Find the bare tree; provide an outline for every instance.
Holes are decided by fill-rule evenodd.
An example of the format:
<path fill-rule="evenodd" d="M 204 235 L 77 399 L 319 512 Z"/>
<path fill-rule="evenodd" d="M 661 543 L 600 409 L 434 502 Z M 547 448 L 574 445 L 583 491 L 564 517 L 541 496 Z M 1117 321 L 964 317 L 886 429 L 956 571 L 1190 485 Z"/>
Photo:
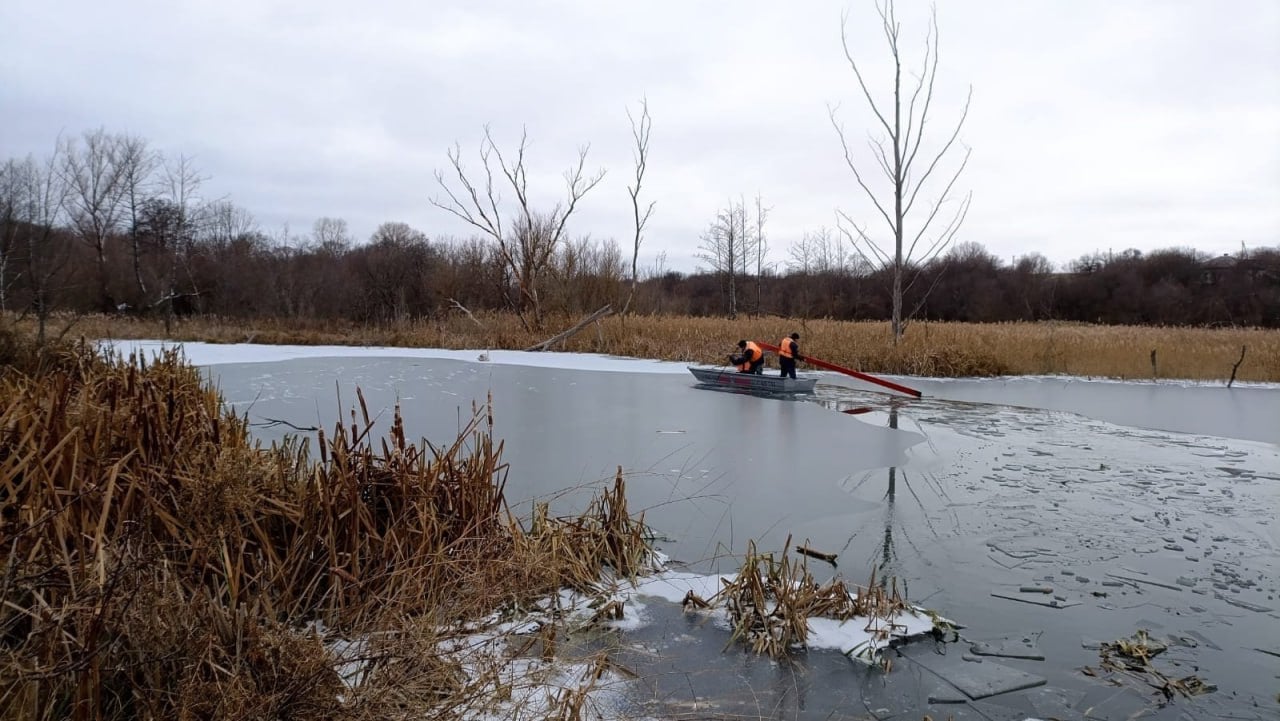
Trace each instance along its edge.
<path fill-rule="evenodd" d="M 141 138 L 130 136 L 118 136 L 116 140 L 117 163 L 120 167 L 120 189 L 123 212 L 127 214 L 127 225 L 134 278 L 139 300 L 145 298 L 148 293 L 142 270 L 142 251 L 139 234 L 140 213 L 145 202 L 150 196 L 155 179 L 152 175 L 163 162 L 161 154 L 148 148 L 147 142 Z"/>
<path fill-rule="evenodd" d="M 435 282 L 444 259 L 441 250 L 429 243 L 426 235 L 401 222 L 382 223 L 372 235 L 368 244 L 352 251 L 349 258 L 354 283 L 353 306 L 363 309 L 366 319 L 380 322 L 405 320 L 429 311 L 436 305 L 438 297 Z"/>
<path fill-rule="evenodd" d="M 787 266 L 788 272 L 800 276 L 800 306 L 803 310 L 803 316 L 807 317 L 810 311 L 809 295 L 811 286 L 810 275 L 814 270 L 816 251 L 812 233 L 808 231 L 804 231 L 800 239 L 789 245 Z"/>
<path fill-rule="evenodd" d="M 763 206 L 762 197 L 758 192 L 755 198 L 755 223 L 754 234 L 751 240 L 751 253 L 754 257 L 756 269 L 756 299 L 755 310 L 757 314 L 762 313 L 763 279 L 766 268 L 766 259 L 769 248 L 764 231 L 765 222 L 771 209 Z"/>
<path fill-rule="evenodd" d="M 120 137 L 100 129 L 83 133 L 82 144 L 73 138 L 60 141 L 61 151 L 60 174 L 68 192 L 67 203 L 72 222 L 80 238 L 94 249 L 96 261 L 98 281 L 98 302 L 102 310 L 112 310 L 115 304 L 110 288 L 110 274 L 107 255 L 107 239 L 118 228 L 123 194 L 124 165 L 120 161 Z"/>
<path fill-rule="evenodd" d="M 59 228 L 67 201 L 68 190 L 59 171 L 59 147 L 55 147 L 53 155 L 41 165 L 29 157 L 22 163 L 18 180 L 21 185 L 21 205 L 17 215 L 25 236 L 26 265 L 31 297 L 31 308 L 37 319 L 37 345 L 42 346 L 45 342 L 48 319 L 54 305 L 55 281 L 67 266 L 71 253 Z"/>
<path fill-rule="evenodd" d="M 144 205 L 140 222 L 140 232 L 157 260 L 160 278 L 157 298 L 149 304 L 149 308 L 164 308 L 166 333 L 170 332 L 175 312 L 175 300 L 199 294 L 199 290 L 193 287 L 183 293 L 179 291 L 179 273 L 188 270 L 187 263 L 197 238 L 202 232 L 204 210 L 210 206 L 200 201 L 199 190 L 205 179 L 198 171 L 190 157 L 180 156 L 175 160 L 165 165 L 161 181 L 163 190 L 160 196 L 151 199 Z"/>
<path fill-rule="evenodd" d="M 215 200 L 206 204 L 202 212 L 204 219 L 202 240 L 218 249 L 224 249 L 233 241 L 247 237 L 258 232 L 258 225 L 251 213 L 227 200 Z"/>
<path fill-rule="evenodd" d="M 447 199 L 432 198 L 432 204 L 454 215 L 484 233 L 494 245 L 503 264 L 516 286 L 517 298 L 509 300 L 527 330 L 541 330 L 543 321 L 543 310 L 540 292 L 540 281 L 564 236 L 567 223 L 583 197 L 603 179 L 605 172 L 602 168 L 588 177 L 584 172 L 589 146 L 579 147 L 577 161 L 563 174 L 567 198 L 546 211 L 533 208 L 529 194 L 525 155 L 528 145 L 527 131 L 523 133 L 514 158 L 508 161 L 492 139 L 490 129 L 486 125 L 479 153 L 485 179 L 480 187 L 464 168 L 458 145 L 448 153 L 457 188 L 452 187 L 442 171 L 435 172 L 437 180 Z M 504 226 L 499 190 L 495 186 L 495 171 L 501 174 L 515 194 L 516 206 L 511 222 Z"/>
<path fill-rule="evenodd" d="M 627 187 L 632 202 L 635 233 L 631 266 L 631 280 L 630 289 L 622 310 L 621 315 L 625 317 L 629 310 L 638 282 L 638 257 L 641 244 L 643 230 L 653 211 L 656 201 L 650 201 L 642 213 L 638 197 L 647 165 L 651 121 L 646 100 L 641 100 L 641 114 L 638 122 L 629 109 L 627 112 L 635 145 L 634 155 L 636 168 L 634 184 Z"/>
<path fill-rule="evenodd" d="M 718 211 L 715 219 L 701 237 L 696 257 L 705 263 L 712 273 L 721 274 L 724 279 L 728 315 L 730 319 L 736 318 L 738 307 L 738 295 L 737 278 L 746 275 L 750 253 L 750 241 L 748 237 L 746 211 L 743 203 L 730 201 L 729 206 Z"/>
<path fill-rule="evenodd" d="M 384 222 L 378 226 L 370 238 L 370 244 L 388 243 L 397 245 L 426 244 L 428 240 L 426 234 L 403 222 Z"/>
<path fill-rule="evenodd" d="M 0 313 L 9 309 L 10 289 L 21 277 L 21 270 L 17 267 L 20 256 L 19 240 L 22 229 L 22 217 L 26 194 L 26 175 L 29 171 L 27 166 L 32 162 L 29 158 L 23 161 L 10 159 L 0 166 Z"/>
<path fill-rule="evenodd" d="M 800 275 L 802 278 L 808 276 L 813 270 L 815 256 L 814 245 L 812 241 L 812 235 L 810 231 L 804 231 L 800 239 L 795 241 L 789 246 L 787 251 L 788 259 L 786 263 L 788 272 Z"/>
<path fill-rule="evenodd" d="M 892 280 L 892 307 L 891 326 L 895 345 L 905 331 L 903 307 L 903 295 L 918 276 L 918 267 L 935 257 L 949 245 L 962 224 L 970 204 L 971 192 L 958 199 L 948 221 L 937 226 L 933 223 L 945 206 L 952 203 L 952 190 L 972 153 L 968 147 L 953 171 L 940 169 L 955 144 L 966 119 L 972 95 L 971 86 L 957 122 L 941 147 L 921 155 L 926 125 L 930 123 L 938 63 L 938 33 L 935 8 L 931 13 L 921 70 L 904 89 L 899 27 L 893 0 L 876 4 L 894 68 L 893 95 L 887 108 L 872 95 L 850 50 L 847 32 L 848 13 L 841 18 L 841 40 L 845 55 L 865 99 L 885 135 L 867 141 L 873 158 L 888 182 L 891 195 L 888 199 L 871 187 L 863 161 L 857 161 L 837 114 L 837 107 L 829 106 L 829 117 L 839 137 L 846 162 L 859 185 L 885 223 L 893 239 L 891 249 L 875 241 L 845 213 L 839 213 L 841 232 L 866 261 L 890 272 Z M 942 185 L 929 208 L 920 210 L 920 220 L 911 215 L 927 184 L 932 188 Z M 903 279 L 909 269 L 914 269 L 909 279 Z M 938 183 L 930 184 L 937 174 Z"/>
<path fill-rule="evenodd" d="M 646 279 L 659 279 L 667 274 L 667 267 L 668 257 L 666 251 L 662 251 L 657 254 L 652 262 L 645 272 Z"/>
<path fill-rule="evenodd" d="M 824 226 L 815 231 L 805 231 L 808 237 L 813 264 L 811 268 L 814 272 L 842 276 L 849 270 L 849 257 L 845 250 L 843 243 L 834 236 L 830 228 Z"/>
<path fill-rule="evenodd" d="M 285 223 L 278 231 L 269 235 L 271 247 L 271 257 L 274 265 L 279 269 L 276 275 L 276 282 L 273 286 L 281 309 L 287 318 L 297 318 L 303 316 L 309 309 L 303 307 L 300 288 L 304 285 L 298 269 L 298 262 L 306 242 L 305 237 L 292 234 L 289 224 Z"/>
<path fill-rule="evenodd" d="M 554 259 L 548 275 L 554 279 L 553 287 L 555 294 L 544 296 L 544 301 L 566 312 L 588 312 L 607 304 L 611 305 L 616 302 L 626 276 L 627 267 L 624 261 L 621 246 L 613 239 L 598 240 L 586 235 L 575 239 L 567 239 Z"/>
<path fill-rule="evenodd" d="M 338 257 L 349 251 L 352 241 L 347 221 L 341 218 L 321 217 L 314 222 L 312 232 L 312 238 L 321 253 L 333 257 Z"/>
<path fill-rule="evenodd" d="M 354 301 L 364 307 L 366 316 L 381 321 L 403 320 L 429 309 L 437 269 L 442 262 L 440 251 L 431 245 L 426 234 L 403 222 L 383 222 L 371 235 L 368 244 L 351 252 L 352 270 L 357 274 L 358 290 Z"/>

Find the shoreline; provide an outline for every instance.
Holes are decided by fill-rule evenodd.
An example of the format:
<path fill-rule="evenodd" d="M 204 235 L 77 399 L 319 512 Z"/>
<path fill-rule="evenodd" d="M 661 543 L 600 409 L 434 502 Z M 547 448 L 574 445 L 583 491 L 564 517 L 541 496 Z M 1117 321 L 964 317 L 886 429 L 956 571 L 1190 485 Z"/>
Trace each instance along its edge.
<path fill-rule="evenodd" d="M 549 350 L 720 365 L 742 337 L 770 342 L 790 332 L 800 332 L 801 353 L 867 373 L 931 378 L 1044 376 L 1126 380 L 1157 380 L 1280 383 L 1280 329 L 1106 326 L 1051 321 L 995 324 L 914 322 L 899 344 L 894 345 L 884 322 L 789 319 L 772 317 L 738 319 L 673 316 L 608 316 L 556 344 Z M 437 349 L 523 352 L 582 320 L 568 315 L 549 318 L 541 331 L 524 328 L 513 314 L 481 313 L 473 319 L 454 313 L 381 324 L 358 324 L 310 319 L 229 319 L 210 317 L 178 318 L 168 330 L 159 320 L 107 315 L 60 316 L 50 321 L 49 337 L 132 340 L 164 338 L 172 342 Z M 10 317 L 12 332 L 32 332 L 32 320 Z"/>

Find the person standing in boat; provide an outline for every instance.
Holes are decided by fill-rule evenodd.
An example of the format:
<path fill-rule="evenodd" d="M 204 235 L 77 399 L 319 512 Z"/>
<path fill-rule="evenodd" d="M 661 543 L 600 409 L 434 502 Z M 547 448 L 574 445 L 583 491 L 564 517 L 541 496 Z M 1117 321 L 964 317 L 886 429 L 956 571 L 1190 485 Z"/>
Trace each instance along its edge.
<path fill-rule="evenodd" d="M 764 355 L 760 346 L 753 341 L 741 340 L 737 343 L 741 355 L 729 355 L 730 363 L 736 366 L 739 372 L 746 373 L 763 374 Z"/>
<path fill-rule="evenodd" d="M 783 338 L 779 345 L 778 356 L 779 354 L 780 376 L 786 378 L 796 379 L 796 361 L 803 361 L 803 356 L 800 355 L 798 341 L 800 337 L 798 333 L 793 333 Z"/>

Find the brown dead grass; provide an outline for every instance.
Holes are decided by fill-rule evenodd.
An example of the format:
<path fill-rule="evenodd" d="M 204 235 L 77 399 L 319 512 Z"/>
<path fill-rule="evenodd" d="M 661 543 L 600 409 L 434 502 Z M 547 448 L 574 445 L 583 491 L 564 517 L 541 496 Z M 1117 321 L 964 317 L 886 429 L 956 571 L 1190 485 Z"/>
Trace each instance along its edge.
<path fill-rule="evenodd" d="M 815 616 L 845 621 L 858 617 L 867 618 L 865 630 L 874 635 L 878 644 L 887 643 L 894 629 L 893 622 L 898 614 L 912 608 L 898 590 L 895 578 L 891 586 L 877 585 L 874 570 L 866 586 L 849 587 L 843 580 L 835 579 L 819 584 L 808 570 L 807 561 L 794 562 L 788 554 L 761 553 L 750 540 L 743 564 L 733 580 L 726 582 L 715 598 L 707 600 L 687 598 L 685 602 L 703 606 L 724 603 L 733 629 L 732 641 L 743 643 L 757 653 L 780 658 L 805 645 L 808 633 L 807 620 Z M 876 658 L 871 648 L 850 650 L 871 662 Z M 888 658 L 881 658 L 885 671 L 891 667 Z M 791 548 L 789 537 L 783 548 Z"/>
<path fill-rule="evenodd" d="M 793 330 L 800 333 L 803 353 L 864 372 L 946 377 L 1060 374 L 1127 379 L 1227 380 L 1243 348 L 1247 348 L 1235 380 L 1280 382 L 1280 330 L 1245 328 L 1196 328 L 1105 326 L 1055 322 L 993 324 L 913 323 L 901 345 L 891 344 L 887 323 L 820 320 L 800 321 L 772 317 L 737 320 L 664 316 L 608 317 L 565 342 L 559 350 L 722 365 L 740 337 L 775 343 Z M 376 326 L 332 322 L 280 320 L 237 322 L 208 317 L 178 320 L 168 340 L 231 343 L 370 345 L 467 349 L 523 349 L 576 322 L 576 318 L 551 318 L 544 333 L 531 333 L 522 328 L 514 314 L 476 313 L 478 324 L 459 312 L 444 317 Z M 162 322 L 112 316 L 86 316 L 60 319 L 61 327 L 71 324 L 70 336 L 94 339 L 166 339 Z"/>
<path fill-rule="evenodd" d="M 118 362 L 81 350 L 57 346 L 40 355 L 23 351 L 0 380 L 0 719 L 470 718 L 496 702 L 485 678 L 469 679 L 435 651 L 444 639 L 498 609 L 523 606 L 566 585 L 586 589 L 605 566 L 625 575 L 639 571 L 648 551 L 639 521 L 627 514 L 622 474 L 582 518 L 553 518 L 544 506 L 530 530 L 508 512 L 503 496 L 506 469 L 486 409 L 480 409 L 455 443 L 443 449 L 409 442 L 398 412 L 387 438 L 376 440 L 362 400 L 350 419 L 316 438 L 319 460 L 313 459 L 310 440 L 290 439 L 266 449 L 250 439 L 244 419 L 226 411 L 217 392 L 203 383 L 199 372 L 170 353 L 152 363 Z M 328 643 L 336 638 L 358 643 L 364 682 L 347 689 Z M 586 695 L 564 692 L 570 712 Z"/>

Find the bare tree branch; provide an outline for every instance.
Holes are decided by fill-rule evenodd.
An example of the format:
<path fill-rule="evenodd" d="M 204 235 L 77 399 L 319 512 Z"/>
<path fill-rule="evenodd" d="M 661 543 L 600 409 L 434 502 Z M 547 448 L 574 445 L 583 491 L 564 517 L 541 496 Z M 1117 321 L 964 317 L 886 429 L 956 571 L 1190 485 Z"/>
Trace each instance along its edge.
<path fill-rule="evenodd" d="M 922 145 L 924 131 L 933 97 L 934 83 L 936 76 L 938 57 L 936 14 L 936 6 L 931 8 L 930 23 L 926 32 L 925 49 L 922 71 L 919 75 L 916 89 L 913 93 L 908 112 L 908 123 L 906 128 L 905 137 L 910 148 L 903 166 L 904 177 L 909 176 L 917 153 Z M 915 117 L 915 104 L 922 87 L 928 85 L 916 130 L 915 142 L 911 142 L 912 128 Z"/>
<path fill-rule="evenodd" d="M 855 250 L 869 265 L 878 266 L 886 271 L 892 268 L 892 258 L 870 239 L 861 227 L 849 216 L 845 212 L 837 210 L 837 229 L 848 238 Z M 846 222 L 857 232 L 851 233 L 845 227 Z M 875 258 L 868 257 L 865 251 L 870 251 Z"/>
<path fill-rule="evenodd" d="M 952 134 L 944 146 L 935 157 L 920 180 L 916 182 L 904 209 L 904 214 L 913 206 L 917 195 L 938 164 L 951 148 L 957 138 L 967 116 L 972 95 L 972 88 L 970 88 L 961 116 Z M 959 170 L 948 185 L 948 189 L 959 174 Z M 964 163 L 966 164 L 970 153 L 966 152 Z"/>
<path fill-rule="evenodd" d="M 634 183 L 627 188 L 633 209 L 634 234 L 630 289 L 621 313 L 624 318 L 628 313 L 638 282 L 638 255 L 643 237 L 643 231 L 654 209 L 656 201 L 650 201 L 642 213 L 638 198 L 647 166 L 650 131 L 652 123 L 646 99 L 642 99 L 639 122 L 628 108 L 626 113 L 630 122 L 634 147 L 633 154 L 635 165 Z"/>
<path fill-rule="evenodd" d="M 894 129 L 884 117 L 865 83 L 860 70 L 849 49 L 847 34 L 848 11 L 843 11 L 841 18 L 841 40 L 845 56 L 858 81 L 859 85 L 868 104 L 885 130 L 892 136 Z M 885 23 L 887 34 L 889 25 L 883 10 L 877 5 L 882 19 Z M 895 58 L 896 56 L 896 39 L 895 42 Z M 891 33 L 890 37 L 895 37 Z"/>
<path fill-rule="evenodd" d="M 480 231 L 488 239 L 508 278 L 515 284 L 518 300 L 511 304 L 527 329 L 538 329 L 543 321 L 540 283 L 564 237 L 568 222 L 582 198 L 600 182 L 606 173 L 603 168 L 590 177 L 584 174 L 589 145 L 579 148 L 577 162 L 564 174 L 567 198 L 547 212 L 534 210 L 530 199 L 525 158 L 529 143 L 527 129 L 523 129 L 515 154 L 509 160 L 495 141 L 490 127 L 486 124 L 479 152 L 484 178 L 484 189 L 482 194 L 469 177 L 460 159 L 461 155 L 457 145 L 446 154 L 460 190 L 454 190 L 442 171 L 436 170 L 436 179 L 448 200 L 432 198 L 431 203 Z M 510 229 L 504 228 L 502 217 L 502 202 L 494 183 L 503 181 L 514 192 L 516 205 Z"/>
<path fill-rule="evenodd" d="M 828 105 L 828 113 L 832 124 L 838 135 L 844 154 L 846 164 L 853 173 L 857 182 L 875 206 L 891 229 L 894 227 L 894 222 L 887 210 L 882 206 L 877 195 L 864 181 L 851 154 L 844 132 L 843 127 L 838 121 L 835 114 L 838 107 Z"/>
<path fill-rule="evenodd" d="M 935 203 L 919 230 L 912 240 L 908 254 L 908 258 L 913 253 L 919 240 L 927 231 L 944 202 L 948 199 L 952 188 L 967 164 L 971 151 L 967 151 L 964 159 L 951 178 L 941 194 L 939 202 Z M 972 196 L 970 192 L 963 204 L 967 210 L 968 198 Z"/>
<path fill-rule="evenodd" d="M 450 306 L 461 311 L 473 322 L 480 328 L 484 327 L 482 323 L 476 318 L 470 310 L 453 298 L 449 298 Z"/>

